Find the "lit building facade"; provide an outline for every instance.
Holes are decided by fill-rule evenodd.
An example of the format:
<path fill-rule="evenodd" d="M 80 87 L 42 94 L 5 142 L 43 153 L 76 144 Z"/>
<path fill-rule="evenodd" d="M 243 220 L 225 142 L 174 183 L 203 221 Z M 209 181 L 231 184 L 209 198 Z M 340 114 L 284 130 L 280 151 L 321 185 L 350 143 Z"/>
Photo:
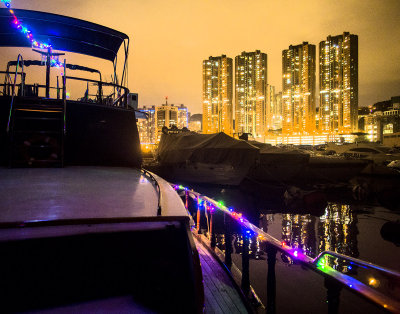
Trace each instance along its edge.
<path fill-rule="evenodd" d="M 276 93 L 274 86 L 267 84 L 267 93 L 266 116 L 266 130 L 267 132 L 271 130 L 275 131 L 282 128 L 282 92 Z"/>
<path fill-rule="evenodd" d="M 328 36 L 327 40 L 320 42 L 319 46 L 320 76 L 319 84 L 320 90 L 319 115 L 319 130 L 323 133 L 335 133 L 348 134 L 358 131 L 358 119 L 357 115 L 358 105 L 358 36 L 346 32 L 341 35 L 335 36 Z"/>
<path fill-rule="evenodd" d="M 137 123 L 140 141 L 141 144 L 155 144 L 156 140 L 155 119 L 155 106 L 154 106 L 147 108 L 144 105 L 142 108 L 138 108 L 139 111 L 144 112 L 147 118 L 145 119 L 138 119 Z"/>
<path fill-rule="evenodd" d="M 168 105 L 168 103 L 166 100 L 166 104 L 159 106 L 158 105 L 155 109 L 155 124 L 156 136 L 156 140 L 157 144 L 160 141 L 162 132 L 162 128 L 165 126 L 169 128 L 173 126 L 178 126 L 178 107 L 177 107 L 173 105 Z"/>
<path fill-rule="evenodd" d="M 289 49 L 282 51 L 282 96 L 283 108 L 282 119 L 282 133 L 289 135 L 310 135 L 314 133 L 316 129 L 315 118 L 316 113 L 315 98 L 316 75 L 315 74 L 316 47 L 306 42 L 302 44 L 294 46 L 289 46 Z"/>
<path fill-rule="evenodd" d="M 283 112 L 282 97 L 282 92 L 279 92 L 275 94 L 274 99 L 275 103 L 273 113 L 273 129 L 276 130 L 282 129 Z"/>
<path fill-rule="evenodd" d="M 185 127 L 188 128 L 189 124 L 190 114 L 187 107 L 182 104 L 178 107 L 178 115 L 177 126 L 180 130 L 181 129 Z"/>
<path fill-rule="evenodd" d="M 382 101 L 374 104 L 373 106 L 365 107 L 361 107 L 358 111 L 358 116 L 359 118 L 358 123 L 359 129 L 367 134 L 367 139 L 372 142 L 384 142 L 392 147 L 395 143 L 389 145 L 387 140 L 391 134 L 400 132 L 400 96 L 391 97 L 391 100 Z M 397 136 L 393 137 L 397 139 Z"/>
<path fill-rule="evenodd" d="M 223 132 L 229 135 L 233 135 L 233 116 L 232 93 L 233 80 L 232 77 L 232 59 L 223 55 L 218 57 L 209 57 L 209 59 L 203 61 L 203 133 L 208 134 L 212 133 Z"/>
<path fill-rule="evenodd" d="M 267 54 L 261 52 L 257 50 L 254 52 L 244 52 L 235 58 L 235 76 L 236 80 L 235 97 L 235 129 L 236 133 L 247 133 L 252 134 L 254 138 L 264 137 L 267 130 L 267 79 Z"/>
<path fill-rule="evenodd" d="M 202 133 L 202 114 L 194 114 L 190 116 L 189 125 L 189 130 L 194 132 L 201 133 Z"/>

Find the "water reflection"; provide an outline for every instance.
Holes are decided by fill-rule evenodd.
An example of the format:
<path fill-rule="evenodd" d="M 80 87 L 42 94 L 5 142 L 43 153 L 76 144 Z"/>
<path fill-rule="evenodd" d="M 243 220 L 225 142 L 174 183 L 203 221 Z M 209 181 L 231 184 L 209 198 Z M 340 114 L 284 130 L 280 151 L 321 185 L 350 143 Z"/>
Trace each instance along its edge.
<path fill-rule="evenodd" d="M 358 257 L 359 255 L 357 239 L 358 232 L 357 223 L 358 221 L 356 212 L 352 210 L 350 205 L 329 204 L 326 209 L 325 214 L 319 218 L 318 229 L 318 247 L 319 253 L 326 250 L 332 251 L 353 257 Z"/>
<path fill-rule="evenodd" d="M 315 257 L 325 251 L 331 251 L 351 257 L 358 258 L 360 254 L 359 247 L 364 260 L 368 250 L 379 253 L 372 244 L 367 246 L 365 241 L 376 240 L 378 233 L 373 229 L 384 222 L 379 218 L 380 212 L 378 207 L 363 207 L 358 203 L 349 205 L 348 199 L 342 201 L 348 204 L 343 205 L 338 198 L 332 200 L 316 212 L 301 204 L 294 209 L 277 202 L 273 205 L 269 202 L 245 202 L 250 198 L 246 195 L 241 203 L 235 203 L 233 197 L 228 199 L 228 193 L 224 190 L 223 195 L 212 195 L 214 199 L 220 200 L 245 216 L 249 221 L 274 237 L 297 249 L 310 257 Z M 266 242 L 260 242 L 256 236 L 247 234 L 248 230 L 244 230 L 232 219 L 226 219 L 223 213 L 203 208 L 201 209 L 200 232 L 206 235 L 211 241 L 211 247 L 214 238 L 216 246 L 225 253 L 223 258 L 229 257 L 230 265 L 234 262 L 243 274 L 242 286 L 245 278 L 249 282 L 249 258 L 254 259 L 251 263 L 252 275 L 252 282 L 257 292 L 265 290 L 265 277 L 259 275 L 266 271 L 265 262 L 258 262 L 254 260 L 268 260 L 268 271 L 275 273 L 275 267 L 276 255 L 271 253 L 271 246 L 266 252 Z M 318 261 L 318 267 L 331 267 L 377 290 L 383 294 L 396 298 L 398 294 L 400 283 L 380 270 L 364 266 L 356 261 L 331 254 L 325 254 Z M 393 230 L 397 230 L 398 223 L 387 223 L 380 231 L 383 237 L 395 243 L 399 241 L 392 241 L 393 235 Z M 277 262 L 279 274 L 293 274 L 299 278 L 304 275 L 297 271 L 302 268 L 294 266 L 288 269 Z M 265 305 L 275 304 L 275 283 L 270 291 L 268 287 L 266 295 L 261 296 Z M 339 292 L 335 292 L 335 288 L 326 284 L 328 299 L 332 294 L 337 296 L 336 305 L 339 301 Z M 189 209 L 195 218 L 200 211 L 195 201 Z M 288 264 L 298 264 L 293 260 L 282 253 L 282 262 Z M 306 278 L 304 289 L 313 289 Z M 267 284 L 274 281 L 268 272 Z M 273 298 L 268 294 L 273 290 Z M 328 302 L 328 306 L 335 303 Z M 241 195 L 237 192 L 236 198 Z"/>
<path fill-rule="evenodd" d="M 281 216 L 282 220 L 281 240 L 288 245 L 298 249 L 310 257 L 315 257 L 320 253 L 324 251 L 332 251 L 353 257 L 359 257 L 358 243 L 357 240 L 358 230 L 357 225 L 358 221 L 357 216 L 357 211 L 352 209 L 351 205 L 345 205 L 334 203 L 328 203 L 325 212 L 322 216 L 318 217 L 308 214 L 303 215 L 286 213 L 287 214 L 271 214 L 265 215 L 259 226 L 268 231 L 268 225 L 274 222 L 276 216 Z M 329 266 L 343 272 L 347 272 L 347 266 L 341 263 L 337 263 L 330 260 Z M 283 258 L 285 262 L 291 263 L 290 259 Z"/>
<path fill-rule="evenodd" d="M 400 238 L 398 230 L 399 222 L 395 222 L 397 214 L 380 208 L 376 204 L 354 201 L 350 196 L 340 189 L 334 193 L 325 192 L 326 205 L 321 205 L 317 210 L 311 209 L 303 204 L 293 208 L 284 203 L 278 194 L 275 201 L 265 201 L 260 194 L 251 195 L 240 190 L 232 189 L 205 189 L 200 192 L 226 204 L 240 212 L 252 223 L 271 235 L 287 244 L 300 250 L 310 257 L 315 257 L 323 251 L 331 251 L 357 258 L 361 257 L 376 263 L 387 264 L 393 268 L 397 269 L 396 263 L 385 256 L 395 256 L 395 252 L 391 252 L 391 247 L 380 241 L 384 239 L 398 245 L 400 244 Z M 224 219 L 221 217 L 215 221 L 215 233 L 218 237 L 217 242 L 219 247 L 223 250 L 225 249 L 223 223 Z M 256 237 L 250 241 L 250 258 L 258 259 L 263 256 L 264 244 L 257 243 Z M 232 234 L 232 246 L 235 253 L 242 252 L 242 242 L 241 230 L 233 227 Z M 346 266 L 340 265 L 329 265 L 346 272 Z M 396 226 L 390 228 L 381 225 L 388 221 Z M 378 248 L 386 251 L 375 257 Z M 207 230 L 206 221 L 203 225 L 203 229 Z M 368 245 L 366 241 L 371 242 L 375 247 Z"/>
<path fill-rule="evenodd" d="M 282 214 L 282 239 L 286 244 L 299 249 L 303 252 L 310 256 L 316 256 L 316 239 L 315 224 L 316 220 L 314 216 L 308 215 L 304 215 Z"/>

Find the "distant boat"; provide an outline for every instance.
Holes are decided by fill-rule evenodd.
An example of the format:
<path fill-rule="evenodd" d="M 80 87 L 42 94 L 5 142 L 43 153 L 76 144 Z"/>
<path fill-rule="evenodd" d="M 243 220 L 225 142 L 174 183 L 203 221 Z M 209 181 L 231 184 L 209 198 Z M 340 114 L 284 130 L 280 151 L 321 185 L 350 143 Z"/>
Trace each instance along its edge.
<path fill-rule="evenodd" d="M 328 143 L 326 149 L 327 152 L 333 152 L 337 154 L 342 155 L 346 157 L 353 158 L 365 159 L 370 160 L 379 165 L 385 165 L 389 163 L 394 160 L 400 160 L 400 152 L 398 149 L 389 147 L 376 143 L 356 143 L 339 145 L 332 143 Z"/>
<path fill-rule="evenodd" d="M 156 154 L 156 158 L 159 163 L 158 172 L 163 176 L 176 182 L 182 181 L 187 182 L 234 186 L 239 185 L 254 164 L 259 154 L 259 149 L 243 140 L 237 140 L 223 133 L 209 134 L 200 134 L 192 132 L 184 132 L 177 134 L 163 134 Z"/>

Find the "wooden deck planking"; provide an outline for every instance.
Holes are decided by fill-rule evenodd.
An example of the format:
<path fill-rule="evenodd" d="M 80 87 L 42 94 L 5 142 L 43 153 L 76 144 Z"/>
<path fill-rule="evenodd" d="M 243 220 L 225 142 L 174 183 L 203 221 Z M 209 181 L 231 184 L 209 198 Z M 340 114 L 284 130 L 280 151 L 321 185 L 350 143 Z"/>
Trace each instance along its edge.
<path fill-rule="evenodd" d="M 199 254 L 203 273 L 205 300 L 205 313 L 248 313 L 248 312 L 243 302 L 232 281 L 218 262 L 199 241 L 195 239 L 196 244 Z"/>

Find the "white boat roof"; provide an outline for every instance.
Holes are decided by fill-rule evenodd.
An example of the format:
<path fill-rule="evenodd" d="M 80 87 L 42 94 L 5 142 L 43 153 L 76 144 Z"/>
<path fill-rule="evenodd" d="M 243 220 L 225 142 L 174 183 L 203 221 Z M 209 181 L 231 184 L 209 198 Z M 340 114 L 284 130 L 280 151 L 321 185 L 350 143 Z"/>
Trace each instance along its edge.
<path fill-rule="evenodd" d="M 0 168 L 0 223 L 38 221 L 69 219 L 115 218 L 136 217 L 157 217 L 158 201 L 158 192 L 156 186 L 149 177 L 141 173 L 139 169 L 104 167 L 67 167 L 65 168 L 24 168 L 14 169 Z M 182 202 L 177 194 L 166 181 L 155 175 L 161 191 L 161 216 L 189 216 Z"/>

